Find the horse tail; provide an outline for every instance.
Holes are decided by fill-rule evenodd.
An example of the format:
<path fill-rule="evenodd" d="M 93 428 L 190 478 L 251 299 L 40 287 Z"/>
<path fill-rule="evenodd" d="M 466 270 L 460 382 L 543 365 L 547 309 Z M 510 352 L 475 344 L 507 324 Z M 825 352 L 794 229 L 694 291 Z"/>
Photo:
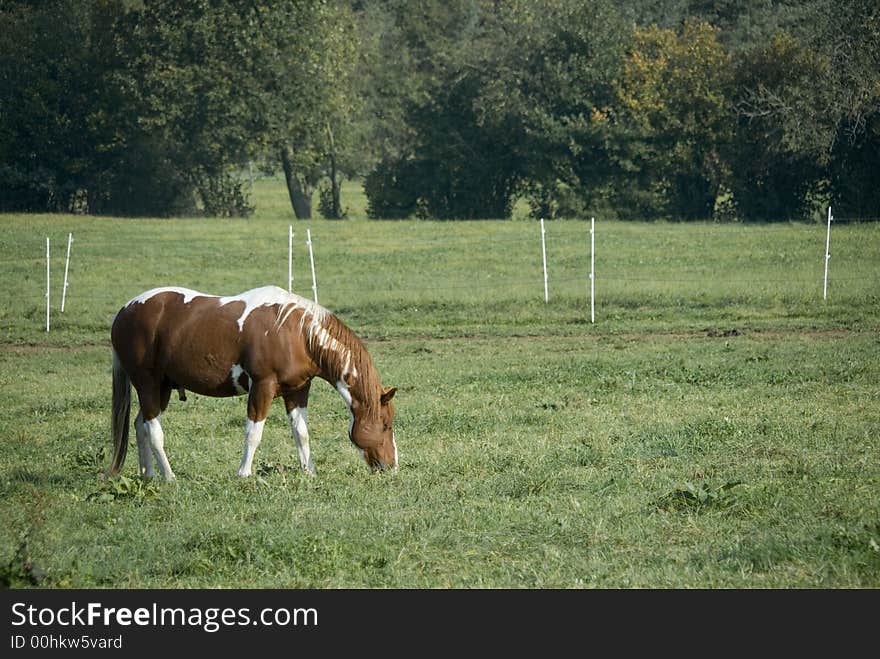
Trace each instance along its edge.
<path fill-rule="evenodd" d="M 117 354 L 113 350 L 112 387 L 112 414 L 111 421 L 113 445 L 113 455 L 111 464 L 106 473 L 107 478 L 117 474 L 123 465 L 127 455 L 131 402 L 131 385 L 130 378 L 122 366 Z"/>

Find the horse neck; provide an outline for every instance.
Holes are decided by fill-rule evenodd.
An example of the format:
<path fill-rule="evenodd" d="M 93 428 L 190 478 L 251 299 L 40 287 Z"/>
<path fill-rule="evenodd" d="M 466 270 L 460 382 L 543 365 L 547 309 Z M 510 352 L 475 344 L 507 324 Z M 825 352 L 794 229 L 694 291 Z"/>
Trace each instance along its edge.
<path fill-rule="evenodd" d="M 375 380 L 375 373 L 371 363 L 362 362 L 362 368 L 345 376 L 338 374 L 327 374 L 334 378 L 331 382 L 346 401 L 353 415 L 357 409 L 358 416 L 365 416 L 369 418 L 377 418 L 380 406 L 381 388 Z"/>
<path fill-rule="evenodd" d="M 360 418 L 366 418 L 372 420 L 378 419 L 380 406 L 381 387 L 377 387 L 372 392 L 368 388 L 369 384 L 363 381 L 360 377 L 338 378 L 333 382 L 333 374 L 322 373 L 322 377 L 333 385 L 345 402 L 349 410 L 351 423 L 349 433 L 354 425 L 356 416 Z"/>
<path fill-rule="evenodd" d="M 309 347 L 310 357 L 319 369 L 318 375 L 336 388 L 354 414 L 354 407 L 358 408 L 358 414 L 365 414 L 372 417 L 378 415 L 381 393 L 381 388 L 375 368 L 369 354 L 355 335 L 337 319 L 333 318 L 324 325 L 307 325 L 308 339 L 305 344 Z"/>

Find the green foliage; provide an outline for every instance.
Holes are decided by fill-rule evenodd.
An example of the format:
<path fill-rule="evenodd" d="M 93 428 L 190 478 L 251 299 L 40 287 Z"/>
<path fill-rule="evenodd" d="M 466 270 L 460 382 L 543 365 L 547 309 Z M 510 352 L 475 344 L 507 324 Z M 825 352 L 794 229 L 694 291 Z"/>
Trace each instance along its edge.
<path fill-rule="evenodd" d="M 502 45 L 492 44 L 490 52 L 503 52 L 503 56 L 488 80 L 481 106 L 485 112 L 502 111 L 500 122 L 518 137 L 516 157 L 522 168 L 522 193 L 528 200 L 534 217 L 583 216 L 588 209 L 593 212 L 608 208 L 609 186 L 616 184 L 613 165 L 610 115 L 614 100 L 614 82 L 620 74 L 624 51 L 631 38 L 626 13 L 610 2 L 583 3 L 557 0 L 549 3 L 512 3 L 507 13 L 500 17 L 497 37 Z"/>
<path fill-rule="evenodd" d="M 480 93 L 493 71 L 484 68 L 480 46 L 487 37 L 486 23 L 492 11 L 487 3 L 456 2 L 441 10 L 440 4 L 420 18 L 412 17 L 400 6 L 398 20 L 410 22 L 410 48 L 417 53 L 423 68 L 421 93 L 401 110 L 410 133 L 402 149 L 384 156 L 368 176 L 366 189 L 371 217 L 404 217 L 414 213 L 422 217 L 445 219 L 471 219 L 509 217 L 521 170 L 517 157 L 517 135 L 492 112 L 484 112 L 480 102 Z M 427 39 L 428 33 L 444 34 L 436 43 Z"/>
<path fill-rule="evenodd" d="M 245 216 L 251 212 L 248 191 L 235 174 L 250 164 L 271 172 L 284 168 L 295 215 L 309 218 L 313 195 L 322 180 L 365 179 L 371 217 L 508 218 L 518 200 L 536 217 L 609 216 L 636 219 L 782 220 L 813 217 L 830 202 L 842 215 L 880 216 L 880 193 L 875 182 L 880 159 L 880 8 L 875 1 L 718 0 L 580 1 L 425 0 L 415 12 L 406 0 L 344 2 L 273 0 L 268 2 L 80 0 L 33 3 L 11 0 L 0 5 L 0 210 L 97 213 L 130 216 L 206 215 Z M 335 197 L 319 190 L 319 204 L 333 216 L 340 209 Z"/>
<path fill-rule="evenodd" d="M 139 502 L 158 496 L 161 491 L 159 484 L 154 480 L 147 480 L 139 478 L 130 478 L 123 475 L 112 477 L 100 481 L 98 487 L 86 494 L 84 500 L 88 502 L 107 503 L 123 500 L 133 500 Z"/>
<path fill-rule="evenodd" d="M 525 196 L 533 216 L 583 216 L 596 212 L 636 218 L 779 220 L 814 216 L 816 208 L 829 202 L 863 216 L 879 213 L 869 176 L 876 171 L 876 109 L 878 49 L 876 3 L 856 1 L 841 11 L 829 1 L 761 3 L 667 1 L 615 4 L 558 0 L 538 5 L 526 2 L 433 4 L 419 18 L 399 19 L 400 7 L 392 2 L 387 9 L 408 76 L 394 78 L 403 100 L 394 106 L 398 145 L 372 170 L 367 180 L 372 216 L 505 217 L 506 205 L 496 203 L 505 194 Z M 432 43 L 424 34 L 441 35 Z"/>
<path fill-rule="evenodd" d="M 319 201 L 318 208 L 323 218 L 336 220 L 339 219 L 347 219 L 348 213 L 348 209 L 340 208 L 337 209 L 334 199 L 334 190 L 329 179 L 323 179 L 318 188 Z"/>
<path fill-rule="evenodd" d="M 364 189 L 367 200 L 366 214 L 372 218 L 395 219 L 406 218 L 416 214 L 419 187 L 421 180 L 417 166 L 400 159 L 392 161 L 386 159 L 379 162 L 365 178 Z"/>
<path fill-rule="evenodd" d="M 825 27 L 822 42 L 829 51 L 833 74 L 831 89 L 827 90 L 826 102 L 838 118 L 837 130 L 830 160 L 830 195 L 841 215 L 852 217 L 875 217 L 880 215 L 880 187 L 876 184 L 880 163 L 880 5 L 870 0 L 857 0 L 846 4 L 841 8 L 835 3 L 826 4 L 817 20 Z M 842 30 L 836 27 L 838 20 L 845 26 Z"/>
<path fill-rule="evenodd" d="M 829 64 L 827 60 L 802 45 L 798 39 L 789 34 L 779 33 L 769 43 L 744 52 L 736 63 L 735 85 L 738 95 L 734 100 L 737 116 L 735 138 L 727 148 L 727 157 L 731 164 L 729 183 L 739 212 L 746 218 L 762 220 L 801 218 L 807 214 L 807 192 L 822 175 L 821 163 L 815 157 L 825 152 L 824 145 L 834 127 L 826 122 L 820 127 L 813 121 L 803 121 L 804 117 L 816 116 L 815 80 L 827 77 Z"/>
<path fill-rule="evenodd" d="M 79 0 L 70 3 L 16 4 L 0 10 L 4 129 L 0 134 L 0 171 L 11 183 L 0 199 L 0 208 L 8 210 L 80 210 L 121 215 L 193 214 L 198 204 L 207 215 L 240 216 L 251 212 L 244 188 L 232 173 L 277 143 L 301 137 L 291 133 L 280 139 L 276 132 L 292 123 L 292 117 L 313 134 L 322 104 L 333 105 L 336 100 L 324 90 L 324 100 L 309 95 L 309 104 L 292 100 L 294 86 L 301 96 L 319 45 L 302 37 L 328 21 L 323 2 L 275 2 L 245 7 L 233 2 L 123 2 L 119 0 Z"/>
<path fill-rule="evenodd" d="M 729 113 L 725 97 L 730 61 L 717 39 L 717 30 L 702 22 L 687 19 L 679 32 L 653 27 L 635 30 L 632 48 L 627 56 L 617 89 L 618 110 L 615 116 L 615 129 L 626 134 L 615 154 L 620 169 L 629 175 L 629 183 L 620 187 L 615 196 L 616 205 L 627 214 L 639 217 L 679 217 L 690 220 L 710 218 L 724 173 L 719 150 L 729 139 Z"/>
<path fill-rule="evenodd" d="M 657 508 L 666 511 L 676 511 L 689 510 L 697 512 L 713 509 L 726 509 L 732 507 L 737 501 L 733 488 L 742 485 L 742 481 L 728 481 L 717 487 L 712 487 L 703 483 L 696 485 L 687 481 L 683 488 L 678 488 L 661 497 L 657 502 Z"/>
<path fill-rule="evenodd" d="M 212 216 L 239 217 L 247 217 L 255 210 L 248 200 L 248 196 L 244 189 L 245 181 L 231 174 L 224 173 L 213 176 L 206 176 L 197 181 L 197 189 L 206 214 Z"/>
<path fill-rule="evenodd" d="M 415 209 L 420 217 L 443 219 L 480 219 L 509 217 L 519 177 L 509 134 L 486 126 L 473 110 L 479 83 L 473 75 L 465 75 L 458 79 L 442 83 L 431 102 L 410 112 L 410 122 L 418 134 L 411 156 L 381 162 L 380 167 L 389 171 L 381 187 L 385 197 L 370 198 L 371 209 L 408 210 Z M 368 181 L 367 196 L 376 190 L 375 175 Z"/>

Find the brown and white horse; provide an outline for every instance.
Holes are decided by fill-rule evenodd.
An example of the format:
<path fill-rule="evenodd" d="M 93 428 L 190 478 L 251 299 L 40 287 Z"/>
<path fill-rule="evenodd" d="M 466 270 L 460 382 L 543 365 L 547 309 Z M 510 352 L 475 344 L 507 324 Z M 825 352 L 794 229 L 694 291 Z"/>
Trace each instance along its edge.
<path fill-rule="evenodd" d="M 372 469 L 397 468 L 398 456 L 393 427 L 395 388 L 383 388 L 373 362 L 360 339 L 332 313 L 315 303 L 271 285 L 225 298 L 182 288 L 154 288 L 132 299 L 117 313 L 112 325 L 113 366 L 112 427 L 114 454 L 107 475 L 119 473 L 127 453 L 132 384 L 141 405 L 135 424 L 140 474 L 146 478 L 154 475 L 151 453 L 163 478 L 170 481 L 174 476 L 164 450 L 164 434 L 158 419 L 169 403 L 172 390 L 177 390 L 182 401 L 186 390 L 213 397 L 248 396 L 244 449 L 238 476 L 250 476 L 252 463 L 273 398 L 283 397 L 302 468 L 314 474 L 307 425 L 307 405 L 311 381 L 316 375 L 328 381 L 344 399 L 350 411 L 349 437 Z"/>

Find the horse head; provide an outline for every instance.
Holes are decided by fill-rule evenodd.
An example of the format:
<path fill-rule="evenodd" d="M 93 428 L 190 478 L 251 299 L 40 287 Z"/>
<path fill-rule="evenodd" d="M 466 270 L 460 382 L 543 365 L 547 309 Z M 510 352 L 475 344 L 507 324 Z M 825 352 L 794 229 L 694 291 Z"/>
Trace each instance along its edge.
<path fill-rule="evenodd" d="M 367 415 L 363 407 L 353 400 L 350 439 L 360 450 L 365 460 L 372 470 L 396 469 L 398 465 L 398 453 L 393 430 L 394 410 L 392 399 L 396 392 L 396 388 L 384 388 L 380 398 L 381 403 L 378 415 Z"/>

